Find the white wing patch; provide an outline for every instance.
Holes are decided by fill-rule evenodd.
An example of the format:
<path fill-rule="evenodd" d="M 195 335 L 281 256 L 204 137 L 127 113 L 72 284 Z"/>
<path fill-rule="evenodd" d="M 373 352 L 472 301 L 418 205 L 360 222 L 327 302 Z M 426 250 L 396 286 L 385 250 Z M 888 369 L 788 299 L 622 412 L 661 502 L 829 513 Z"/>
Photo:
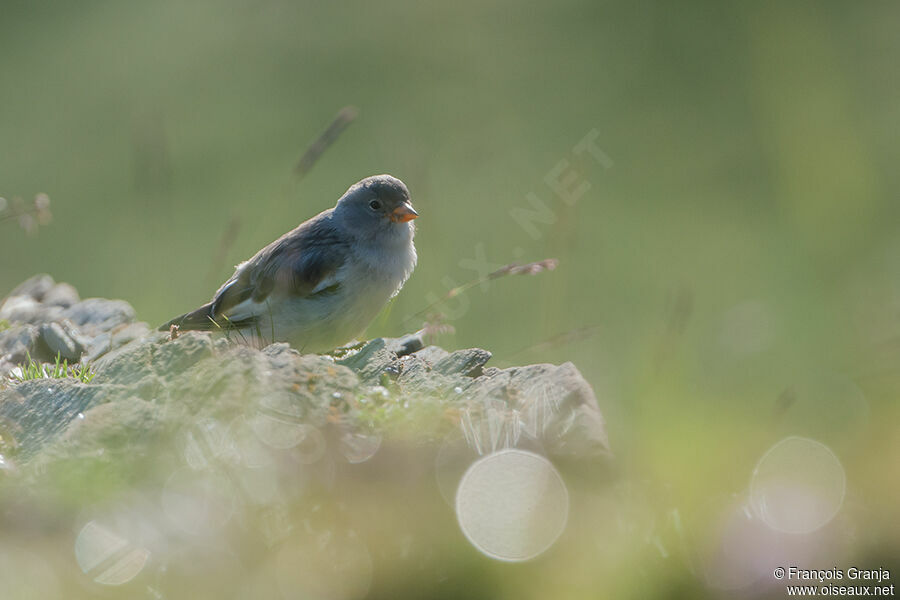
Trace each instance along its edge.
<path fill-rule="evenodd" d="M 250 298 L 221 313 L 229 320 L 235 322 L 239 322 L 248 319 L 253 319 L 269 314 L 269 304 L 267 301 L 257 302 Z"/>
<path fill-rule="evenodd" d="M 342 266 L 337 271 L 330 274 L 325 277 L 311 290 L 309 295 L 313 295 L 322 291 L 336 284 L 341 284 L 343 280 L 343 273 L 346 268 Z"/>

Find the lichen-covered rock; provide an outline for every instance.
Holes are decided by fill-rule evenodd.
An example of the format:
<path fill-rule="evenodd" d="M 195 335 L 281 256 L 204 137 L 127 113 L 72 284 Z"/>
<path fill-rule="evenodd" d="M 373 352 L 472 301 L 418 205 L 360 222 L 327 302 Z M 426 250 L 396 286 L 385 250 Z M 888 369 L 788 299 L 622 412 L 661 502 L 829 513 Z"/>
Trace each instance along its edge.
<path fill-rule="evenodd" d="M 461 350 L 456 351 L 441 359 L 433 365 L 433 370 L 438 373 L 448 375 L 452 375 L 457 374 L 467 376 L 476 377 L 481 374 L 482 367 L 489 361 L 492 356 L 490 352 L 477 348 Z"/>
<path fill-rule="evenodd" d="M 415 418 L 422 439 L 436 439 L 446 433 L 446 418 L 428 423 L 420 415 L 453 413 L 468 437 L 490 430 L 487 446 L 495 446 L 500 438 L 513 446 L 523 437 L 543 442 L 547 452 L 593 458 L 608 453 L 604 423 L 591 389 L 573 365 L 535 365 L 505 369 L 484 368 L 492 354 L 476 348 L 448 352 L 436 346 L 426 346 L 418 333 L 395 339 L 376 339 L 337 356 L 302 355 L 285 344 L 274 344 L 261 350 L 232 343 L 208 333 L 186 332 L 173 339 L 134 321 L 134 310 L 125 302 L 95 298 L 79 301 L 76 290 L 65 284 L 57 284 L 48 276 L 37 276 L 20 285 L 2 305 L 13 326 L 0 334 L 1 364 L 10 365 L 23 360 L 27 351 L 48 359 L 57 354 L 73 362 L 86 354 L 98 375 L 89 386 L 66 380 L 33 381 L 0 390 L 0 417 L 17 424 L 23 455 L 31 455 L 63 431 L 70 440 L 103 426 L 78 424 L 78 432 L 67 432 L 68 425 L 98 406 L 136 398 L 158 408 L 162 416 L 153 422 L 163 428 L 178 428 L 180 419 L 250 417 L 276 431 L 280 419 L 319 428 L 338 423 L 342 428 L 386 427 Z"/>
<path fill-rule="evenodd" d="M 401 529 L 420 501 L 452 504 L 456 484 L 476 459 L 508 448 L 526 449 L 549 457 L 593 461 L 609 456 L 604 422 L 591 388 L 572 364 L 488 368 L 491 352 L 476 348 L 449 351 L 426 344 L 419 333 L 342 348 L 329 355 L 305 355 L 282 343 L 259 348 L 235 344 L 219 335 L 201 332 L 159 333 L 136 321 L 133 309 L 123 301 L 78 298 L 77 291 L 41 275 L 19 286 L 0 308 L 11 323 L 0 335 L 0 512 L 0 524 L 27 521 L 47 532 L 59 528 L 67 540 L 72 534 L 68 520 L 78 521 L 75 555 L 86 576 L 98 582 L 133 567 L 132 558 L 172 597 L 179 597 L 178 555 L 209 560 L 217 581 L 240 581 L 227 562 L 241 551 L 252 557 L 289 553 L 283 564 L 295 563 L 294 547 L 344 559 L 359 551 L 359 538 L 339 524 L 390 521 Z M 57 353 L 70 361 L 90 362 L 96 374 L 89 384 L 70 378 L 13 382 L 3 375 L 28 356 L 49 361 Z M 98 563 L 82 556 L 107 543 L 136 552 L 100 556 Z M 408 556 L 411 533 L 382 545 L 396 544 Z M 238 538 L 242 547 L 212 556 L 209 548 L 225 547 Z M 417 518 L 431 522 L 436 509 L 428 504 Z M 279 597 L 269 589 L 246 597 Z"/>
<path fill-rule="evenodd" d="M 21 457 L 28 458 L 65 431 L 79 414 L 101 401 L 105 391 L 102 386 L 82 385 L 70 379 L 45 379 L 27 381 L 0 391 L 0 421 L 6 422 L 15 439 Z"/>

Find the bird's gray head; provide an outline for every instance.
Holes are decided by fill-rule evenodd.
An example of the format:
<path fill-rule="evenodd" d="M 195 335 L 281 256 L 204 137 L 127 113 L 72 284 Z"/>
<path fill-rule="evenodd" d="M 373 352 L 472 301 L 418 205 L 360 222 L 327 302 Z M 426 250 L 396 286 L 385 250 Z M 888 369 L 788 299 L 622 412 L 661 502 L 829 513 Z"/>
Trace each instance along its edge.
<path fill-rule="evenodd" d="M 414 230 L 412 220 L 419 216 L 412 206 L 408 189 L 402 181 L 389 175 L 376 175 L 364 179 L 351 186 L 338 202 L 334 210 L 334 216 L 343 227 L 350 233 L 361 238 L 379 238 L 410 239 Z"/>

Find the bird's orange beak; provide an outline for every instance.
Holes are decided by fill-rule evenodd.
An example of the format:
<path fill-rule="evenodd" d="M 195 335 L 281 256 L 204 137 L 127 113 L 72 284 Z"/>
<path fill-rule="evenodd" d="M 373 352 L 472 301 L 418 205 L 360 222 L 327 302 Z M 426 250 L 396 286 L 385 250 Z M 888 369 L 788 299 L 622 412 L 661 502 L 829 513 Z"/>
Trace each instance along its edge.
<path fill-rule="evenodd" d="M 418 214 L 409 203 L 403 203 L 392 211 L 389 216 L 390 220 L 395 223 L 407 222 L 417 218 Z"/>

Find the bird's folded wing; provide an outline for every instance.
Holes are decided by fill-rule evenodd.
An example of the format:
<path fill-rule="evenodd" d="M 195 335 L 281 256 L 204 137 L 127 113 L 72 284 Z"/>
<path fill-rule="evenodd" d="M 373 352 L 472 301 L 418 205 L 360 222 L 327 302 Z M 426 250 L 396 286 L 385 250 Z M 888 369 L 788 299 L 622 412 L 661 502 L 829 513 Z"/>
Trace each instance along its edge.
<path fill-rule="evenodd" d="M 347 257 L 347 244 L 336 231 L 321 222 L 314 221 L 306 223 L 263 249 L 249 261 L 240 265 L 233 276 L 217 292 L 210 306 L 210 318 L 221 325 L 227 322 L 237 325 L 251 324 L 262 318 L 268 318 L 271 314 L 270 300 L 312 296 L 316 294 L 336 291 L 340 284 L 338 274 Z"/>

